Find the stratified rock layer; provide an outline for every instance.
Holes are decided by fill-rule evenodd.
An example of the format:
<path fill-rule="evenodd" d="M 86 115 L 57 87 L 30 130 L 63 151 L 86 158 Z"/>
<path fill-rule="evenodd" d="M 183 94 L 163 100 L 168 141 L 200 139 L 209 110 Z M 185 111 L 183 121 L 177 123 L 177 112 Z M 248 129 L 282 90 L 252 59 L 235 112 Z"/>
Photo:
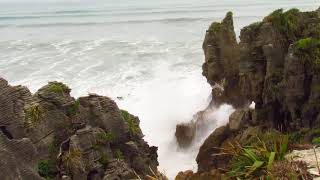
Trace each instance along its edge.
<path fill-rule="evenodd" d="M 236 41 L 233 24 L 232 13 L 229 12 L 221 23 L 212 23 L 206 34 L 203 45 L 205 60 L 203 67 L 203 74 L 212 88 L 212 101 L 210 106 L 218 106 L 224 103 L 232 104 L 237 110 L 230 116 L 228 125 L 216 129 L 205 141 L 200 149 L 196 160 L 198 164 L 198 173 L 193 173 L 188 171 L 179 173 L 176 179 L 181 180 L 201 179 L 201 175 L 205 176 L 210 174 L 212 179 L 223 179 L 220 173 L 211 173 L 227 169 L 230 159 L 230 155 L 222 153 L 222 149 L 228 148 L 231 144 L 244 142 L 260 133 L 271 129 L 275 129 L 282 132 L 293 132 L 303 128 L 309 129 L 320 128 L 320 13 L 320 9 L 310 12 L 301 12 L 297 9 L 292 9 L 286 12 L 279 8 L 261 21 L 242 28 L 240 36 L 240 43 Z M 255 109 L 249 109 L 250 102 L 255 102 Z"/>
<path fill-rule="evenodd" d="M 269 15 L 261 22 L 255 23 L 246 27 L 241 30 L 240 43 L 237 43 L 234 34 L 232 16 L 230 12 L 221 23 L 213 23 L 207 32 L 203 45 L 205 56 L 205 62 L 203 66 L 203 74 L 212 86 L 218 84 L 222 88 L 213 88 L 213 104 L 229 103 L 237 107 L 246 107 L 250 102 L 255 102 L 258 115 L 265 118 L 259 119 L 259 124 L 290 131 L 304 127 L 309 128 L 320 125 L 317 120 L 320 111 L 320 107 L 318 102 L 320 93 L 318 88 L 319 80 L 319 75 L 318 71 L 315 67 L 319 65 L 319 56 L 320 20 L 319 15 L 316 11 L 312 12 L 301 12 L 295 8 L 286 12 L 278 10 Z M 309 52 L 308 49 L 313 48 L 313 52 Z"/>
<path fill-rule="evenodd" d="M 114 101 L 109 98 L 92 94 L 86 97 L 82 97 L 77 100 L 70 96 L 70 89 L 64 84 L 57 82 L 50 82 L 32 95 L 27 88 L 20 86 L 10 86 L 5 79 L 0 78 L 0 169 L 5 175 L 0 178 L 7 180 L 33 180 L 46 178 L 57 179 L 96 179 L 133 179 L 157 172 L 157 148 L 149 146 L 143 139 L 143 135 L 139 126 L 139 119 L 125 111 L 120 110 Z"/>

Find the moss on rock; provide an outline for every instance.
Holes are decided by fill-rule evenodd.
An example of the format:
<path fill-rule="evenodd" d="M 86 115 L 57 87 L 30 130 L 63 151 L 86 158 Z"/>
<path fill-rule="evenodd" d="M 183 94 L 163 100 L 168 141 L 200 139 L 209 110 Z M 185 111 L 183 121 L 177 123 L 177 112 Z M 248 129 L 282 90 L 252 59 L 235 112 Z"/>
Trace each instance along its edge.
<path fill-rule="evenodd" d="M 49 90 L 54 93 L 61 94 L 59 95 L 64 95 L 64 93 L 69 93 L 70 91 L 69 86 L 68 88 L 65 84 L 57 82 L 49 82 Z"/>
<path fill-rule="evenodd" d="M 68 116 L 73 116 L 77 114 L 80 106 L 80 102 L 81 101 L 77 100 L 76 101 L 69 106 L 68 106 L 66 111 L 68 112 L 66 112 Z"/>
<path fill-rule="evenodd" d="M 306 39 L 301 39 L 294 44 L 294 54 L 298 56 L 307 62 L 311 64 L 313 69 L 317 71 L 319 71 L 320 69 L 320 39 L 312 38 L 304 38 Z"/>
<path fill-rule="evenodd" d="M 128 126 L 128 129 L 131 136 L 132 136 L 136 135 L 139 131 L 139 125 L 136 121 L 133 116 L 126 111 L 125 110 L 121 110 L 121 114 L 125 121 Z"/>
<path fill-rule="evenodd" d="M 297 39 L 297 35 L 299 31 L 301 22 L 300 24 L 302 14 L 301 13 L 298 9 L 294 8 L 285 12 L 281 9 L 276 10 L 269 15 L 270 16 L 265 17 L 263 21 L 271 23 L 278 31 L 287 37 L 289 41 L 293 42 Z"/>

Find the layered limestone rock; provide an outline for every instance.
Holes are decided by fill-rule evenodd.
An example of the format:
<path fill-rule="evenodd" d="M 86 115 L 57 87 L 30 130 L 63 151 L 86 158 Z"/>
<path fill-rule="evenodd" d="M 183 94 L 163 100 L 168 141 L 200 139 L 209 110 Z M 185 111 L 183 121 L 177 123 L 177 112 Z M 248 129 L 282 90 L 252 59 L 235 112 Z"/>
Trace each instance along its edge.
<path fill-rule="evenodd" d="M 244 28 L 241 31 L 239 45 L 235 41 L 231 13 L 228 13 L 225 19 L 220 23 L 213 23 L 210 27 L 205 37 L 204 44 L 205 62 L 203 66 L 203 74 L 211 85 L 218 84 L 222 86 L 221 90 L 218 94 L 216 88 L 213 88 L 213 97 L 212 102 L 216 104 L 226 103 L 234 105 L 236 107 L 245 107 L 250 102 L 255 102 L 258 114 L 266 118 L 260 119 L 267 127 L 284 128 L 287 130 L 293 130 L 305 127 L 309 128 L 316 126 L 315 122 L 319 113 L 319 107 L 315 105 L 318 98 L 318 92 L 316 88 L 318 81 L 318 73 L 316 69 L 311 67 L 317 66 L 318 55 L 308 56 L 309 52 L 305 48 L 314 49 L 314 53 L 318 53 L 319 45 L 320 31 L 319 16 L 317 12 L 301 12 L 295 8 L 286 12 L 278 9 L 268 16 L 261 22 L 255 23 Z M 302 46 L 313 46 L 311 47 L 300 47 Z"/>
<path fill-rule="evenodd" d="M 239 70 L 238 66 L 240 59 L 240 49 L 238 43 L 237 45 L 236 36 L 234 30 L 232 14 L 230 11 L 226 16 L 221 23 L 214 22 L 209 28 L 206 33 L 205 40 L 204 38 L 203 48 L 205 56 L 205 62 L 202 67 L 203 71 L 203 75 L 206 77 L 208 82 L 213 88 L 212 94 L 215 101 L 211 102 L 215 104 L 220 104 L 226 102 L 237 106 L 241 106 L 245 103 L 243 98 L 240 98 L 239 93 L 233 90 L 238 88 L 239 75 Z"/>
<path fill-rule="evenodd" d="M 218 106 L 224 103 L 232 104 L 237 110 L 230 116 L 228 125 L 216 129 L 205 141 L 201 147 L 197 157 L 198 173 L 182 172 L 176 177 L 180 180 L 201 179 L 200 176 L 211 174 L 217 170 L 221 173 L 221 169 L 227 169 L 231 158 L 228 154 L 223 154 L 222 149 L 228 149 L 230 144 L 241 143 L 270 129 L 275 129 L 282 132 L 293 132 L 303 128 L 310 129 L 320 128 L 320 90 L 319 86 L 320 64 L 320 21 L 319 10 L 310 12 L 300 12 L 297 8 L 285 12 L 281 9 L 275 11 L 261 21 L 242 28 L 240 35 L 240 43 L 236 42 L 233 26 L 232 13 L 228 13 L 221 23 L 213 23 L 207 31 L 203 45 L 205 60 L 203 67 L 203 74 L 213 89 L 211 106 Z M 221 174 L 215 173 L 213 179 L 222 179 Z M 250 102 L 255 102 L 255 109 L 249 109 Z"/>
<path fill-rule="evenodd" d="M 10 86 L 4 79 L 0 78 L 0 154 L 1 158 L 0 165 L 2 172 L 6 173 L 5 180 L 20 179 L 30 180 L 47 178 L 56 179 L 124 179 L 134 179 L 138 176 L 143 177 L 157 171 L 157 147 L 150 147 L 143 139 L 143 135 L 139 125 L 139 119 L 125 111 L 119 109 L 115 102 L 109 98 L 92 94 L 86 97 L 82 97 L 77 100 L 70 96 L 70 89 L 64 84 L 57 82 L 50 82 L 32 95 L 27 88 L 20 86 Z"/>
<path fill-rule="evenodd" d="M 1 179 L 8 180 L 23 180 L 25 179 L 40 180 L 42 179 L 38 174 L 36 167 L 38 158 L 38 153 L 33 143 L 27 138 L 23 138 L 18 140 L 14 139 L 10 139 L 2 133 L 0 133 L 0 165 Z"/>

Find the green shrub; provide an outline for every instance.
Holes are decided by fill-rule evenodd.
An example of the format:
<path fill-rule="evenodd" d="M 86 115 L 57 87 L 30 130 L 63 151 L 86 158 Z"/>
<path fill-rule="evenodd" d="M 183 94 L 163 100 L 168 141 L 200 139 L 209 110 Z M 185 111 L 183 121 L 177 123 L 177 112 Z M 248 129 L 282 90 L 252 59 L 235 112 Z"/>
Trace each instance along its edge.
<path fill-rule="evenodd" d="M 298 56 L 302 58 L 307 62 L 311 64 L 315 71 L 316 69 L 316 71 L 320 70 L 320 39 L 310 38 L 304 38 L 306 39 L 301 39 L 294 44 L 294 53 Z"/>
<path fill-rule="evenodd" d="M 212 23 L 208 30 L 208 31 L 213 33 L 218 32 L 220 32 L 223 27 L 221 23 L 215 22 L 213 23 Z"/>
<path fill-rule="evenodd" d="M 77 100 L 69 106 L 67 108 L 67 114 L 68 116 L 72 116 L 76 115 L 79 109 L 80 105 L 80 102 L 81 101 Z"/>
<path fill-rule="evenodd" d="M 123 110 L 121 110 L 122 117 L 123 117 L 125 121 L 128 126 L 128 129 L 131 136 L 132 136 L 136 135 L 139 131 L 139 126 L 138 124 L 132 115 L 130 115 L 127 111 Z"/>
<path fill-rule="evenodd" d="M 307 134 L 311 136 L 320 136 L 320 129 L 313 129 L 309 130 Z"/>
<path fill-rule="evenodd" d="M 63 94 L 70 91 L 70 90 L 67 86 L 62 83 L 54 82 L 49 82 L 49 90 L 54 93 L 60 94 L 61 95 L 65 95 Z"/>
<path fill-rule="evenodd" d="M 312 143 L 315 144 L 320 144 L 320 137 L 315 137 L 314 139 L 313 137 Z"/>
<path fill-rule="evenodd" d="M 261 140 L 258 136 L 256 141 L 251 140 L 251 145 L 245 146 L 240 145 L 232 146 L 231 154 L 233 158 L 230 165 L 230 170 L 228 173 L 229 176 L 233 178 L 248 179 L 268 178 L 269 176 L 268 172 L 272 169 L 274 161 L 283 161 L 286 154 L 288 150 L 289 135 L 280 135 L 275 132 L 270 131 L 264 134 Z"/>
<path fill-rule="evenodd" d="M 275 157 L 274 158 L 275 154 L 274 152 L 268 152 L 267 149 L 259 149 L 262 147 L 243 147 L 239 146 L 235 152 L 233 154 L 233 158 L 230 165 L 230 170 L 228 173 L 229 176 L 235 178 L 253 179 L 259 177 L 263 177 L 266 175 L 265 171 L 271 167 Z"/>
<path fill-rule="evenodd" d="M 101 132 L 97 134 L 97 138 L 98 144 L 104 144 L 108 142 L 111 142 L 113 140 L 113 136 L 112 133 L 108 132 Z"/>
<path fill-rule="evenodd" d="M 302 130 L 295 132 L 294 132 L 289 135 L 289 139 L 290 143 L 295 144 L 301 143 L 304 139 L 304 138 L 308 132 L 308 129 L 302 129 Z"/>
<path fill-rule="evenodd" d="M 37 166 L 38 172 L 38 174 L 42 177 L 46 178 L 47 179 L 53 178 L 54 177 L 54 173 L 55 165 L 51 160 L 42 160 L 38 162 L 38 168 Z"/>
<path fill-rule="evenodd" d="M 299 32 L 299 26 L 301 19 L 301 14 L 299 10 L 294 8 L 295 9 L 291 9 L 285 12 L 281 9 L 276 10 L 266 17 L 265 17 L 264 21 L 266 22 L 270 22 L 272 25 L 274 27 L 282 34 L 286 36 L 287 38 L 291 43 L 295 41 L 296 39 L 296 37 Z"/>

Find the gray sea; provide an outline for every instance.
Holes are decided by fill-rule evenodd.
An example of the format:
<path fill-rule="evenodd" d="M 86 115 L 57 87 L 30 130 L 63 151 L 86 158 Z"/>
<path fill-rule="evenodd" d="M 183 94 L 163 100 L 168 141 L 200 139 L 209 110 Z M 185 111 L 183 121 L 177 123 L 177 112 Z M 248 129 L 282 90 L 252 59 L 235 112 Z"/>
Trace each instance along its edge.
<path fill-rule="evenodd" d="M 77 97 L 85 95 L 90 92 L 106 95 L 114 99 L 120 107 L 126 109 L 140 117 L 142 129 L 149 144 L 159 147 L 159 155 L 160 169 L 172 179 L 177 174 L 178 170 L 197 169 L 195 159 L 199 146 L 205 137 L 188 150 L 180 150 L 176 145 L 174 138 L 175 124 L 192 120 L 192 115 L 206 107 L 209 101 L 210 87 L 201 75 L 201 66 L 204 60 L 203 52 L 201 48 L 206 29 L 214 21 L 220 21 L 228 11 L 234 11 L 235 31 L 239 35 L 241 27 L 260 20 L 275 9 L 282 8 L 287 9 L 295 7 L 304 10 L 314 10 L 320 6 L 320 0 L 198 0 L 59 0 L 0 0 L 0 76 L 5 78 L 13 85 L 23 84 L 34 92 L 49 81 L 57 80 L 67 84 L 73 89 L 71 94 Z M 233 110 L 232 106 L 225 105 L 212 112 L 212 130 L 227 121 L 229 115 Z M 123 97 L 122 101 L 116 98 Z"/>

